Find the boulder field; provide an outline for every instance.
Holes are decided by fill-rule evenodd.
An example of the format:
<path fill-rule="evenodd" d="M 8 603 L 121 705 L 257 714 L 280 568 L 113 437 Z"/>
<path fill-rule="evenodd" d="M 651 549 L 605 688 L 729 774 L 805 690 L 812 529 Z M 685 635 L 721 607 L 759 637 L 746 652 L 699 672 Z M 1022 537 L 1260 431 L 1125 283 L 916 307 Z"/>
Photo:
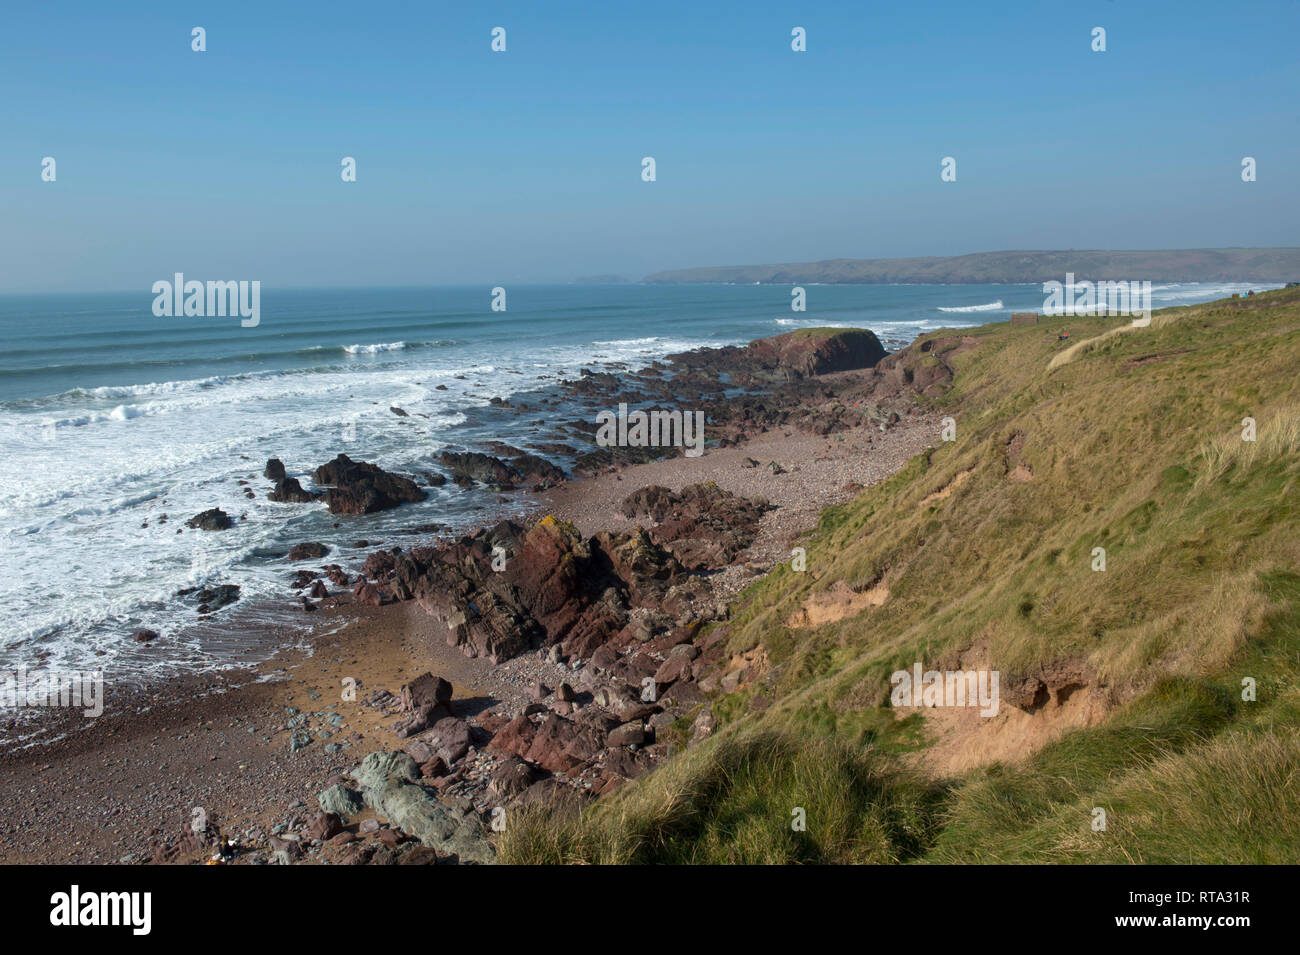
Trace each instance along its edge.
<path fill-rule="evenodd" d="M 322 861 L 362 864 L 488 863 L 495 859 L 490 834 L 495 819 L 532 804 L 566 812 L 652 769 L 671 748 L 712 732 L 712 720 L 703 702 L 730 664 L 720 630 L 702 637 L 702 624 L 723 614 L 704 577 L 740 558 L 766 506 L 704 483 L 673 492 L 653 485 L 628 496 L 622 509 L 645 523 L 631 530 L 581 535 L 572 524 L 547 516 L 528 526 L 506 521 L 440 546 L 372 551 L 352 583 L 353 602 L 412 601 L 445 626 L 446 644 L 500 664 L 526 652 L 541 652 L 567 678 L 531 687 L 532 702 L 516 708 L 457 702 L 451 682 L 429 671 L 407 681 L 395 695 L 379 690 L 359 702 L 388 716 L 402 749 L 374 751 L 318 793 L 318 811 L 298 812 L 298 827 L 277 835 L 274 855 L 290 863 L 318 853 Z M 366 809 L 378 817 L 360 822 L 378 838 L 362 839 L 343 828 Z M 206 836 L 218 854 L 222 851 L 216 830 Z"/>

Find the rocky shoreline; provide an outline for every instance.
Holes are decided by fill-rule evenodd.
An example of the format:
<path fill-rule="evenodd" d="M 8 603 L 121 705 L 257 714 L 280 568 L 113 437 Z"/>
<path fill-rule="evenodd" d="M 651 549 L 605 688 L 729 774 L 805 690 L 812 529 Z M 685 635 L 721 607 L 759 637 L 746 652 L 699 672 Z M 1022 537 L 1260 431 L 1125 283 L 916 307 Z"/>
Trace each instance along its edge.
<path fill-rule="evenodd" d="M 278 660 L 223 680 L 232 690 L 197 699 L 183 686 L 157 693 L 154 702 L 31 752 L 5 754 L 0 804 L 16 807 L 0 819 L 0 857 L 12 861 L 444 863 L 493 861 L 492 836 L 520 808 L 542 805 L 563 812 L 614 791 L 713 730 L 710 700 L 770 677 L 765 660 L 726 653 L 728 603 L 744 586 L 785 560 L 822 509 L 889 475 L 938 439 L 939 421 L 923 409 L 952 383 L 942 341 L 886 355 L 869 331 L 810 329 L 736 348 L 690 351 L 627 377 L 592 373 L 564 385 L 597 407 L 708 408 L 710 446 L 702 457 L 683 457 L 678 448 L 596 448 L 584 451 L 568 425 L 571 472 L 537 454 L 506 447 L 445 453 L 425 482 L 529 489 L 545 516 L 533 521 L 502 521 L 450 540 L 433 535 L 429 543 L 373 549 L 357 568 L 326 561 L 330 548 L 312 540 L 294 546 L 292 559 L 322 562 L 289 581 L 299 606 L 341 626 L 298 660 Z M 400 506 L 424 495 L 419 481 L 342 455 L 316 469 L 307 489 L 274 458 L 264 470 L 273 500 L 305 504 L 324 499 L 331 512 L 344 516 Z M 76 772 L 87 752 L 111 753 L 120 774 L 105 773 L 104 811 L 125 824 L 111 842 L 72 821 L 33 847 L 23 838 L 51 818 L 75 818 L 65 799 L 87 800 L 84 775 L 70 789 L 48 782 Z M 155 778 L 157 749 L 191 765 L 193 775 L 151 805 L 132 805 L 132 797 Z M 214 748 L 211 764 L 238 758 L 237 782 L 194 762 L 205 747 Z M 202 613 L 239 595 L 218 587 L 190 596 Z M 229 517 L 204 512 L 192 525 L 219 534 Z"/>

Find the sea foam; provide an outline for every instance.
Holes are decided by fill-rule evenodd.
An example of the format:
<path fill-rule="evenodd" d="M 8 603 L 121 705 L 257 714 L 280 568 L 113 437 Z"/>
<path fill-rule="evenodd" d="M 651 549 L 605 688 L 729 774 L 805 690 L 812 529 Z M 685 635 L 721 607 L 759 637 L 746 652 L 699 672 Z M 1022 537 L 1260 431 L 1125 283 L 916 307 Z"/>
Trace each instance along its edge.
<path fill-rule="evenodd" d="M 1002 299 L 991 303 L 975 305 L 946 307 L 938 305 L 937 310 L 941 312 L 954 313 L 963 313 L 986 312 L 996 311 L 1005 308 Z"/>

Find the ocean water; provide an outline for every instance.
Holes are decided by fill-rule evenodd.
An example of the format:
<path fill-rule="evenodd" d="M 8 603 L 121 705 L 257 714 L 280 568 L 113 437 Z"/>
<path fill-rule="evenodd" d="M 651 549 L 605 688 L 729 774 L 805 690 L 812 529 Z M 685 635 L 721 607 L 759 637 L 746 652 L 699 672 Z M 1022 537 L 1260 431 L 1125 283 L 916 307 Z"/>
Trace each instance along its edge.
<path fill-rule="evenodd" d="M 892 351 L 933 328 L 979 325 L 1043 306 L 1041 286 L 807 286 L 807 312 L 792 313 L 788 286 L 647 286 L 631 284 L 595 286 L 510 286 L 506 312 L 491 312 L 488 287 L 330 290 L 262 290 L 260 325 L 244 329 L 237 318 L 157 318 L 151 292 L 0 297 L 0 668 L 103 669 L 108 679 L 225 665 L 238 653 L 241 628 L 252 629 L 261 597 L 286 607 L 293 568 L 282 555 L 293 542 L 320 539 L 336 549 L 325 562 L 365 556 L 349 544 L 360 538 L 403 544 L 397 529 L 434 521 L 460 527 L 525 507 L 525 500 L 448 486 L 431 490 L 427 502 L 365 517 L 332 517 L 322 505 L 281 505 L 266 501 L 265 459 L 279 456 L 293 475 L 304 476 L 339 452 L 408 473 L 430 470 L 442 449 L 476 448 L 487 439 L 528 447 L 538 414 L 488 414 L 490 397 L 516 395 L 601 366 L 636 368 L 668 353 L 702 345 L 735 344 L 805 326 L 870 327 Z M 244 599 L 197 624 L 194 609 L 173 599 L 180 587 L 238 583 Z M 1183 284 L 1155 287 L 1155 306 L 1212 300 L 1248 286 Z M 235 528 L 221 533 L 176 532 L 195 512 L 218 506 L 239 519 Z M 168 640 L 146 648 L 129 640 L 136 627 L 158 629 Z"/>

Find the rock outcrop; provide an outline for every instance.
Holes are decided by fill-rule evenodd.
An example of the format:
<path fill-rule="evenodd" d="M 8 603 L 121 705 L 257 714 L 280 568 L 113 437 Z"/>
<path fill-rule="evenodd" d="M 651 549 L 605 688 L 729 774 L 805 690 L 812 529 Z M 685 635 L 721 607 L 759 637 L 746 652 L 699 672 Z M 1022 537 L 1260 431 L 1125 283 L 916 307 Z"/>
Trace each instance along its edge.
<path fill-rule="evenodd" d="M 186 522 L 186 527 L 207 531 L 218 531 L 227 529 L 233 526 L 233 522 L 229 515 L 220 508 L 215 507 L 199 513 Z"/>
<path fill-rule="evenodd" d="M 655 541 L 670 550 L 683 566 L 692 570 L 720 569 L 732 563 L 754 541 L 765 506 L 722 489 L 712 482 L 689 485 L 677 493 L 658 485 L 642 488 L 627 497 L 620 508 L 624 516 L 634 519 L 648 518 L 653 523 L 650 532 Z"/>
<path fill-rule="evenodd" d="M 421 778 L 417 764 L 408 754 L 394 751 L 370 753 L 350 774 L 358 783 L 364 803 L 405 832 L 413 836 L 426 846 L 444 854 L 454 854 L 462 862 L 489 863 L 495 861 L 495 854 L 477 817 L 442 802 L 419 782 Z"/>
<path fill-rule="evenodd" d="M 288 554 L 288 560 L 293 561 L 299 561 L 323 558 L 331 552 L 329 546 L 319 542 L 312 541 L 299 543 L 292 546 Z"/>
<path fill-rule="evenodd" d="M 392 474 L 373 464 L 366 462 L 355 462 L 341 453 L 332 461 L 316 469 L 312 478 L 318 485 L 327 485 L 326 499 L 330 513 L 355 515 L 366 514 L 398 506 L 403 503 L 423 501 L 427 495 L 414 481 Z"/>
<path fill-rule="evenodd" d="M 738 381 L 768 382 L 797 380 L 836 372 L 871 368 L 886 355 L 885 350 L 873 332 L 864 329 L 808 328 L 754 341 L 748 345 L 696 350 L 669 356 L 669 361 L 696 371 L 725 372 Z"/>
<path fill-rule="evenodd" d="M 566 480 L 566 476 L 563 470 L 540 456 L 521 452 L 515 454 L 508 462 L 497 457 L 478 452 L 448 452 L 441 453 L 439 463 L 450 473 L 452 481 L 462 486 L 471 486 L 476 483 L 501 490 L 509 490 L 521 485 L 548 487 Z"/>
<path fill-rule="evenodd" d="M 268 493 L 268 499 L 277 503 L 311 503 L 318 499 L 319 495 L 302 488 L 300 482 L 295 478 L 280 477 L 277 481 L 273 490 Z"/>
<path fill-rule="evenodd" d="M 707 597 L 708 587 L 689 573 L 686 566 L 645 531 L 602 533 L 586 539 L 572 525 L 547 516 L 526 529 L 510 520 L 441 547 L 417 547 L 406 553 L 374 552 L 361 571 L 368 599 L 414 600 L 446 626 L 446 641 L 471 656 L 482 656 L 498 663 L 537 646 L 559 646 L 564 655 L 586 657 L 605 644 L 635 639 L 632 632 L 625 633 L 634 608 L 652 605 L 673 614 L 684 614 Z M 677 512 L 666 513 L 667 526 L 696 567 L 721 567 L 751 539 L 751 531 L 741 526 L 727 533 L 726 520 L 749 521 L 753 505 L 738 498 L 730 501 L 714 488 L 687 497 Z"/>

